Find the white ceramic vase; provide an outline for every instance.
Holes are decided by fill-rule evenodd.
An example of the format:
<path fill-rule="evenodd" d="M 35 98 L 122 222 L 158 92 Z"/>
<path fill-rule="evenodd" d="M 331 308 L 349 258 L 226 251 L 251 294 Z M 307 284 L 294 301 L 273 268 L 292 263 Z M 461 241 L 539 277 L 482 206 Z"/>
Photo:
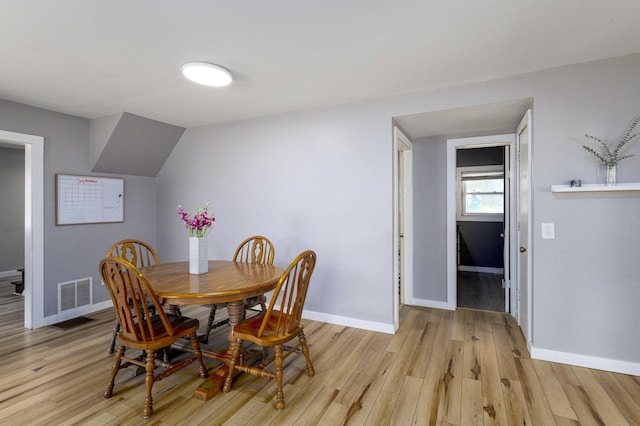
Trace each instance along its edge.
<path fill-rule="evenodd" d="M 208 272 L 208 246 L 206 237 L 189 237 L 189 274 L 203 274 Z"/>

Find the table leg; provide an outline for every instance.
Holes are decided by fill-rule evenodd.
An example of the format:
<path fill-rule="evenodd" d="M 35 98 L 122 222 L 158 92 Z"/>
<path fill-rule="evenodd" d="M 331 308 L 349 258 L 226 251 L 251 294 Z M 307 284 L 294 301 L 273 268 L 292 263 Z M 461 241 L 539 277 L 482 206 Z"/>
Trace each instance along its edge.
<path fill-rule="evenodd" d="M 200 385 L 195 391 L 194 396 L 199 399 L 203 400 L 207 400 L 218 392 L 222 388 L 225 379 L 229 371 L 228 363 L 226 363 L 217 369 L 214 373 L 209 376 L 207 380 Z M 228 338 L 229 342 L 233 342 L 233 327 L 243 321 L 245 316 L 244 300 L 240 300 L 241 301 L 228 302 L 227 307 L 229 319 L 229 325 Z"/>
<path fill-rule="evenodd" d="M 227 307 L 229 319 L 229 333 L 228 338 L 230 342 L 233 340 L 233 327 L 243 321 L 245 317 L 245 311 L 244 300 L 239 300 L 241 301 L 236 301 L 227 303 Z"/>

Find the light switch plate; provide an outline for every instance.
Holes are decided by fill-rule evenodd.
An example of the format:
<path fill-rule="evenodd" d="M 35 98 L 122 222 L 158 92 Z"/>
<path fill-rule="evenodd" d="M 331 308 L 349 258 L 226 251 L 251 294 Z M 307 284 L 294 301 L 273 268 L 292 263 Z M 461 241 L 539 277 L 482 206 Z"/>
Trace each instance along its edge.
<path fill-rule="evenodd" d="M 555 234 L 554 223 L 543 223 L 541 224 L 542 228 L 542 239 L 555 239 Z"/>

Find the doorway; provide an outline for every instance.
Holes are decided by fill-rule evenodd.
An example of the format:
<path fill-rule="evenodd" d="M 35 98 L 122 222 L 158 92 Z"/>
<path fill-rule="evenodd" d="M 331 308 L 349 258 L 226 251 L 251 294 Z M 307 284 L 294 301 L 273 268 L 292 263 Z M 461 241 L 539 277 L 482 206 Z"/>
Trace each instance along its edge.
<path fill-rule="evenodd" d="M 478 278 L 490 278 L 493 284 L 501 284 L 499 289 L 493 288 L 494 292 L 503 293 L 500 302 L 503 307 L 502 312 L 511 312 L 510 300 L 511 264 L 514 258 L 513 252 L 515 233 L 514 222 L 510 218 L 515 217 L 514 204 L 510 202 L 516 192 L 513 179 L 511 179 L 510 165 L 514 163 L 515 149 L 511 149 L 515 143 L 515 134 L 504 134 L 492 136 L 474 137 L 447 140 L 447 291 L 448 309 L 455 310 L 458 304 L 459 250 L 459 232 L 458 211 L 461 207 L 462 199 L 458 200 L 458 196 L 461 192 L 457 182 L 462 179 L 462 173 L 457 166 L 458 151 L 498 147 L 503 157 L 502 164 L 496 168 L 471 166 L 469 177 L 483 179 L 500 170 L 504 180 L 504 193 L 503 224 L 483 226 L 484 232 L 490 234 L 494 240 L 496 245 L 501 245 L 502 253 L 498 249 L 499 262 L 502 266 L 501 270 L 495 267 L 496 263 L 491 264 L 487 267 L 481 267 L 471 271 L 469 279 Z M 500 272 L 503 277 L 481 276 L 475 274 Z M 470 285 L 482 285 L 472 281 Z"/>
<path fill-rule="evenodd" d="M 505 265 L 508 261 L 505 227 L 509 224 L 508 210 L 510 195 L 507 176 L 509 176 L 508 145 L 496 145 L 479 147 L 463 147 L 456 150 L 456 206 L 457 284 L 457 307 L 504 312 L 509 312 L 509 291 L 505 287 Z"/>
<path fill-rule="evenodd" d="M 44 325 L 44 216 L 43 208 L 44 204 L 44 137 L 0 130 L 0 142 L 10 144 L 23 145 L 25 150 L 25 232 L 24 295 L 24 328 L 37 328 Z"/>
<path fill-rule="evenodd" d="M 413 165 L 412 144 L 408 137 L 398 128 L 394 126 L 393 145 L 393 182 L 394 194 L 393 217 L 393 252 L 394 278 L 393 293 L 394 331 L 398 329 L 400 308 L 401 304 L 410 304 L 413 298 L 413 174 Z"/>

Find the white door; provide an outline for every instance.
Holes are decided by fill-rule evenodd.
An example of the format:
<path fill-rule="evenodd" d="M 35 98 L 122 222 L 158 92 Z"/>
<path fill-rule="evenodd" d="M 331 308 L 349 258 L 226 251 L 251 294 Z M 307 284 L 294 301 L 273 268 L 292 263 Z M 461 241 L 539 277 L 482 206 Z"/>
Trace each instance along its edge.
<path fill-rule="evenodd" d="M 393 297 L 394 301 L 394 322 L 396 330 L 399 325 L 399 312 L 401 303 L 410 304 L 413 298 L 413 221 L 412 213 L 413 209 L 412 174 L 412 143 L 398 128 L 394 128 L 394 194 L 395 202 L 393 207 L 394 215 L 394 269 Z"/>
<path fill-rule="evenodd" d="M 530 177 L 531 165 L 531 130 L 530 126 L 531 110 L 528 110 L 517 127 L 516 136 L 516 143 L 518 155 L 518 194 L 517 227 L 517 237 L 519 252 L 517 262 L 517 286 L 516 291 L 512 292 L 512 302 L 514 306 L 514 314 L 523 332 L 528 345 L 531 338 L 531 315 L 530 266 L 531 253 L 530 214 L 531 195 L 530 191 L 531 181 Z"/>
<path fill-rule="evenodd" d="M 510 230 L 511 226 L 511 197 L 512 193 L 511 186 L 512 182 L 511 175 L 511 145 L 504 145 L 504 209 L 503 213 L 504 215 L 502 239 L 503 239 L 503 281 L 505 304 L 505 312 L 510 312 L 510 293 L 511 273 L 510 263 L 511 259 L 510 253 L 511 249 L 511 234 Z"/>

